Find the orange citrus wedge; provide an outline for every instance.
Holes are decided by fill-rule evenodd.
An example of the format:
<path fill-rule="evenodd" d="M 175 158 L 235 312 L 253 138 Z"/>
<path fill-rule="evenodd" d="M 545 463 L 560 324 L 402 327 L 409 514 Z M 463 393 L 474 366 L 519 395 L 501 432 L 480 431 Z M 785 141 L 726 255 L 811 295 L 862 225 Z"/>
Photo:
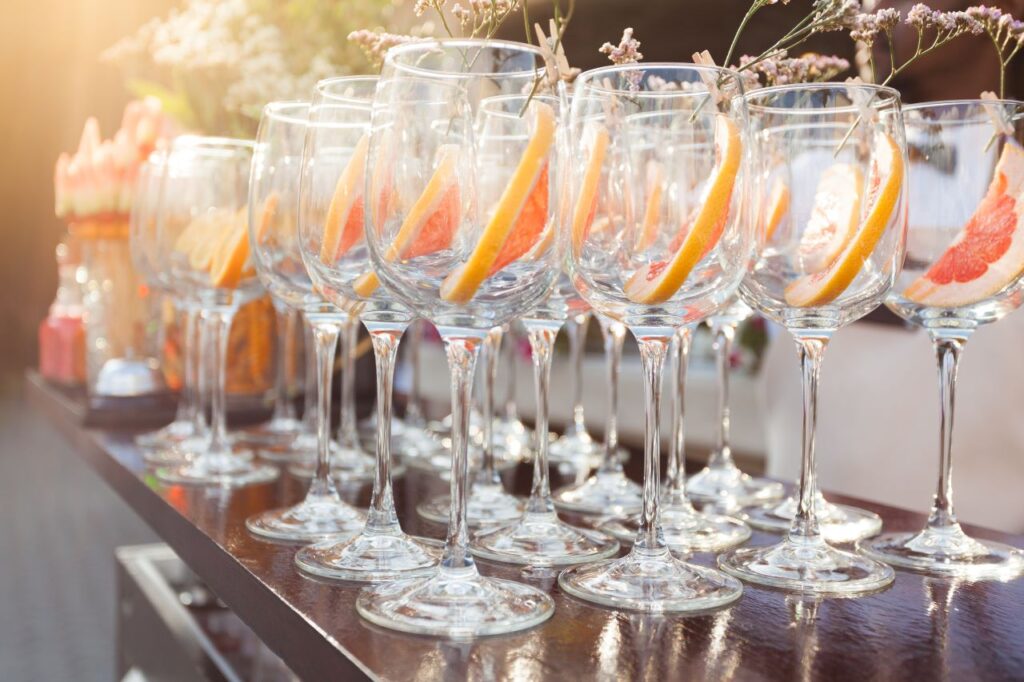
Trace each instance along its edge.
<path fill-rule="evenodd" d="M 652 262 L 638 269 L 627 281 L 624 287 L 625 294 L 632 302 L 650 305 L 663 302 L 671 298 L 683 284 L 695 266 L 717 243 L 723 233 L 734 187 L 742 162 L 742 141 L 739 129 L 726 115 L 718 114 L 715 123 L 715 139 L 716 159 L 699 212 L 671 260 Z"/>
<path fill-rule="evenodd" d="M 365 170 L 368 145 L 368 137 L 365 133 L 357 143 L 350 159 L 339 178 L 328 209 L 320 252 L 320 260 L 326 264 L 332 264 L 360 240 L 363 234 L 364 203 L 363 199 Z"/>
<path fill-rule="evenodd" d="M 859 224 L 863 178 L 858 166 L 851 164 L 835 164 L 822 172 L 815 192 L 809 220 L 801 238 L 798 255 L 803 271 L 811 273 L 826 269 L 832 264 L 853 237 Z"/>
<path fill-rule="evenodd" d="M 951 308 L 969 305 L 992 297 L 1019 278 L 1024 270 L 1024 188 L 1024 149 L 1011 137 L 1004 146 L 987 192 L 967 223 L 939 258 L 903 292 L 903 296 L 912 301 L 930 306 Z"/>
<path fill-rule="evenodd" d="M 227 237 L 233 224 L 234 218 L 233 214 L 229 215 L 222 211 L 218 211 L 198 217 L 189 227 L 194 229 L 191 246 L 188 252 L 189 264 L 192 269 L 198 271 L 209 271 L 213 262 L 223 243 Z"/>
<path fill-rule="evenodd" d="M 250 247 L 247 230 L 246 209 L 242 208 L 239 212 L 232 223 L 225 225 L 224 238 L 211 263 L 210 270 L 212 285 L 218 288 L 232 289 L 238 286 L 250 257 Z"/>
<path fill-rule="evenodd" d="M 461 220 L 461 198 L 457 172 L 459 145 L 447 144 L 438 150 L 438 160 L 432 176 L 404 219 L 394 239 L 385 252 L 384 258 L 390 262 L 400 258 L 413 258 L 447 248 L 450 244 Z M 370 297 L 379 285 L 379 280 L 374 272 L 370 271 L 359 277 L 353 284 L 356 294 L 362 297 Z"/>
<path fill-rule="evenodd" d="M 763 226 L 763 237 L 764 243 L 769 243 L 772 239 L 782 220 L 788 211 L 790 206 L 791 194 L 788 186 L 782 178 L 777 178 L 769 195 Z"/>
<path fill-rule="evenodd" d="M 572 237 L 574 249 L 579 250 L 589 233 L 597 211 L 598 190 L 602 169 L 609 145 L 609 135 L 607 129 L 601 124 L 591 122 L 584 135 L 590 139 L 587 145 L 588 154 L 579 194 L 573 210 L 572 221 Z"/>
<path fill-rule="evenodd" d="M 643 220 L 635 247 L 636 251 L 641 252 L 650 247 L 657 238 L 659 227 L 659 216 L 664 187 L 664 168 L 658 161 L 650 160 L 647 166 L 647 197 Z"/>
<path fill-rule="evenodd" d="M 549 197 L 548 164 L 546 162 L 516 222 L 515 228 L 503 245 L 488 273 L 491 276 L 529 252 L 541 241 L 549 224 Z"/>
<path fill-rule="evenodd" d="M 548 156 L 555 142 L 556 118 L 554 110 L 544 102 L 534 101 L 532 107 L 534 114 L 533 133 L 479 240 L 467 261 L 446 277 L 439 292 L 444 300 L 459 303 L 468 302 L 498 261 L 510 239 L 515 235 L 515 243 L 509 249 L 505 256 L 525 253 L 540 235 L 547 220 L 547 189 L 540 190 L 544 201 L 532 201 L 542 178 L 546 181 Z M 521 237 L 516 232 L 517 225 L 534 234 Z M 544 216 L 537 216 L 538 203 L 543 203 Z M 520 219 L 530 220 L 528 225 Z M 528 210 L 532 213 L 523 215 Z"/>
<path fill-rule="evenodd" d="M 785 300 L 790 306 L 801 307 L 821 306 L 835 300 L 853 281 L 881 238 L 895 211 L 902 190 L 904 170 L 902 154 L 895 140 L 888 134 L 880 133 L 876 141 L 869 182 L 868 211 L 865 218 L 841 252 L 825 270 L 801 276 L 785 288 Z"/>
<path fill-rule="evenodd" d="M 277 192 L 272 192 L 265 200 L 263 211 L 261 213 L 260 222 L 257 228 L 255 236 L 258 244 L 265 243 L 269 235 L 279 203 L 280 198 Z"/>

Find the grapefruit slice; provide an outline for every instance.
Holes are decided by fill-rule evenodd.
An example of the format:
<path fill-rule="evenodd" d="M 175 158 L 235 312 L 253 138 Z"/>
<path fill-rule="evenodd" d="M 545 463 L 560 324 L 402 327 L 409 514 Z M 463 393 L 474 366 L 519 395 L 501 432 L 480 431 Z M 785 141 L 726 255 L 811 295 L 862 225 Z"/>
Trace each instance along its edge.
<path fill-rule="evenodd" d="M 545 235 L 545 230 L 549 223 L 549 165 L 546 161 L 516 222 L 515 228 L 506 240 L 488 273 L 488 277 L 494 274 L 531 251 L 544 237 L 550 238 L 551 234 Z"/>
<path fill-rule="evenodd" d="M 859 224 L 863 178 L 859 167 L 853 164 L 836 164 L 822 171 L 814 196 L 810 218 L 801 238 L 798 250 L 798 257 L 804 272 L 819 272 L 832 264 L 852 238 Z"/>
<path fill-rule="evenodd" d="M 574 248 L 579 250 L 589 233 L 597 210 L 599 184 L 603 165 L 607 154 L 609 143 L 609 135 L 607 129 L 601 124 L 592 122 L 588 125 L 585 135 L 589 140 L 587 158 L 579 195 L 575 204 L 572 217 L 572 237 Z"/>
<path fill-rule="evenodd" d="M 1024 270 L 1024 237 L 1021 230 L 1024 196 L 1024 150 L 1015 140 L 1009 139 L 1004 146 L 988 191 L 965 226 L 946 250 L 927 271 L 912 283 L 902 294 L 908 299 L 929 306 L 952 308 L 972 304 L 989 298 L 1016 280 Z"/>
<path fill-rule="evenodd" d="M 789 210 L 791 195 L 788 185 L 782 178 L 777 178 L 769 195 L 763 230 L 764 243 L 770 243 L 783 218 Z"/>
<path fill-rule="evenodd" d="M 638 269 L 625 283 L 624 292 L 631 301 L 647 305 L 660 303 L 669 299 L 677 292 L 698 262 L 715 246 L 723 232 L 735 183 L 739 172 L 742 159 L 742 143 L 739 127 L 725 115 L 717 114 L 715 124 L 715 142 L 716 158 L 701 207 L 671 261 L 652 262 Z"/>
<path fill-rule="evenodd" d="M 895 210 L 902 190 L 904 170 L 902 154 L 894 139 L 888 134 L 880 133 L 876 140 L 870 178 L 867 215 L 843 250 L 825 270 L 804 275 L 793 281 L 785 290 L 785 301 L 793 307 L 807 307 L 824 305 L 836 299 L 855 278 L 881 238 Z"/>
<path fill-rule="evenodd" d="M 519 256 L 526 252 L 540 236 L 547 221 L 547 191 L 542 189 L 544 214 L 538 214 L 539 206 L 532 201 L 542 180 L 546 183 L 548 156 L 555 142 L 556 116 L 552 107 L 536 100 L 532 105 L 534 113 L 533 131 L 516 167 L 477 243 L 468 260 L 445 278 L 440 289 L 441 298 L 449 302 L 464 303 L 469 301 L 503 255 L 507 258 L 520 250 Z M 526 234 L 520 234 L 516 227 L 524 230 Z"/>
<path fill-rule="evenodd" d="M 363 237 L 364 202 L 364 181 L 368 144 L 368 137 L 365 133 L 358 141 L 350 158 L 339 178 L 328 209 L 320 252 L 320 260 L 328 265 L 334 263 Z"/>
<path fill-rule="evenodd" d="M 454 144 L 445 144 L 438 150 L 438 160 L 431 178 L 403 221 L 394 239 L 383 255 L 386 260 L 407 259 L 429 254 L 448 247 L 452 240 L 461 220 L 461 197 L 457 173 L 459 146 Z M 379 285 L 379 280 L 372 270 L 357 278 L 353 285 L 356 294 L 364 298 L 371 296 Z"/>
<path fill-rule="evenodd" d="M 277 192 L 272 192 L 266 199 L 264 205 L 259 224 L 255 235 L 257 244 L 264 244 L 269 237 L 275 215 L 279 204 L 280 198 Z"/>
<path fill-rule="evenodd" d="M 234 221 L 225 225 L 224 236 L 210 267 L 211 281 L 214 287 L 228 289 L 232 289 L 237 287 L 242 277 L 250 258 L 250 247 L 247 231 L 246 209 L 242 208 L 235 217 Z"/>
<path fill-rule="evenodd" d="M 635 247 L 636 251 L 641 252 L 650 247 L 654 242 L 658 234 L 659 222 L 659 214 L 664 188 L 664 168 L 660 163 L 654 160 L 649 160 L 646 170 L 646 177 L 647 196 L 643 220 Z"/>
<path fill-rule="evenodd" d="M 233 224 L 233 215 L 229 216 L 222 211 L 211 214 L 206 214 L 196 219 L 186 230 L 194 232 L 188 241 L 192 245 L 188 252 L 189 265 L 192 269 L 198 271 L 209 271 L 213 262 L 223 243 L 227 237 Z"/>

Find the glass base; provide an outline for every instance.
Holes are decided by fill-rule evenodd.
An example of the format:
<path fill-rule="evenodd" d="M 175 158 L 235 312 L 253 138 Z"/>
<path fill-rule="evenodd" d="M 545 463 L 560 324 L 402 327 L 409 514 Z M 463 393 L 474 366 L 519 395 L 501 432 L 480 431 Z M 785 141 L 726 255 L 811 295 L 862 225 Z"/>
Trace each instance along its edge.
<path fill-rule="evenodd" d="M 718 557 L 718 567 L 743 581 L 793 591 L 819 594 L 852 595 L 877 591 L 889 585 L 894 579 L 893 568 L 862 555 L 833 548 L 820 538 L 796 538 L 788 535 L 781 543 L 769 547 L 747 548 L 733 550 Z"/>
<path fill-rule="evenodd" d="M 603 533 L 574 527 L 560 521 L 555 513 L 531 513 L 527 512 L 515 524 L 475 532 L 470 543 L 470 551 L 475 555 L 488 560 L 519 565 L 544 566 L 560 566 L 586 563 L 612 556 L 619 551 L 619 543 Z"/>
<path fill-rule="evenodd" d="M 144 449 L 164 449 L 175 445 L 195 434 L 194 422 L 190 419 L 185 420 L 177 420 L 158 430 L 139 435 L 134 441 L 137 446 Z"/>
<path fill-rule="evenodd" d="M 253 464 L 244 458 L 232 453 L 213 454 L 205 453 L 186 464 L 176 467 L 157 468 L 156 473 L 157 478 L 166 483 L 192 485 L 204 485 L 226 487 L 239 487 L 266 483 L 277 479 L 279 471 L 276 467 Z"/>
<path fill-rule="evenodd" d="M 742 586 L 739 581 L 716 570 L 686 563 L 674 557 L 667 551 L 635 549 L 625 557 L 565 570 L 559 575 L 559 586 L 567 593 L 582 600 L 610 607 L 652 613 L 705 611 L 734 603 L 742 594 Z"/>
<path fill-rule="evenodd" d="M 305 461 L 312 462 L 315 458 L 317 446 L 317 435 L 312 431 L 301 430 L 294 434 L 290 440 L 286 439 L 277 442 L 265 443 L 259 448 L 259 458 L 279 464 L 298 463 Z"/>
<path fill-rule="evenodd" d="M 638 511 L 642 508 L 642 487 L 627 477 L 622 471 L 599 472 L 581 483 L 561 488 L 552 495 L 556 508 L 583 514 L 627 514 Z"/>
<path fill-rule="evenodd" d="M 495 419 L 492 429 L 496 452 L 503 453 L 504 458 L 522 461 L 529 460 L 533 455 L 533 441 L 532 430 L 528 430 L 522 422 L 517 419 L 509 419 L 505 417 Z"/>
<path fill-rule="evenodd" d="M 376 467 L 375 458 L 360 451 L 349 449 L 343 449 L 336 444 L 332 443 L 330 469 L 332 478 L 342 485 L 360 485 L 372 481 L 375 475 Z M 315 472 L 315 460 L 304 457 L 300 462 L 293 465 L 288 468 L 289 473 L 297 478 L 312 479 Z M 396 477 L 404 473 L 404 467 L 392 465 L 392 476 Z"/>
<path fill-rule="evenodd" d="M 176 466 L 184 464 L 190 461 L 196 456 L 192 453 L 184 451 L 174 446 L 165 446 L 158 449 L 143 449 L 142 453 L 143 459 L 146 464 L 158 466 Z"/>
<path fill-rule="evenodd" d="M 729 466 L 712 468 L 706 467 L 686 480 L 686 492 L 689 498 L 698 502 L 713 505 L 719 509 L 731 511 L 743 507 L 761 504 L 781 498 L 784 493 L 784 486 L 780 483 L 747 475 L 733 464 Z"/>
<path fill-rule="evenodd" d="M 831 504 L 819 493 L 816 499 L 816 508 L 820 531 L 827 542 L 835 544 L 851 543 L 875 535 L 881 530 L 882 520 L 877 514 L 851 506 Z M 745 508 L 742 517 L 752 528 L 785 534 L 789 531 L 792 521 L 796 514 L 797 502 L 795 497 L 790 496 L 780 503 L 775 505 Z"/>
<path fill-rule="evenodd" d="M 604 454 L 604 446 L 592 438 L 585 430 L 570 431 L 549 444 L 548 460 L 552 464 L 566 464 L 577 465 L 584 464 L 591 469 L 599 466 Z"/>
<path fill-rule="evenodd" d="M 429 458 L 445 452 L 443 446 L 437 439 L 424 429 L 408 428 L 400 435 L 392 435 L 392 451 L 400 454 L 404 460 L 409 461 L 425 458 Z"/>
<path fill-rule="evenodd" d="M 943 528 L 926 528 L 918 533 L 889 533 L 858 543 L 858 548 L 866 555 L 894 566 L 941 576 L 960 576 L 972 579 L 1008 580 L 1024 573 L 1024 552 L 1011 546 L 986 540 L 977 540 L 966 535 L 958 524 Z"/>
<path fill-rule="evenodd" d="M 443 480 L 450 480 L 451 468 L 451 450 L 443 446 L 438 450 L 430 455 L 403 459 L 409 467 L 422 471 L 438 475 Z M 476 472 L 482 465 L 483 454 L 481 448 L 470 444 L 468 451 L 468 464 L 470 472 Z M 506 459 L 495 451 L 495 468 L 499 471 L 503 471 L 518 465 L 519 459 Z"/>
<path fill-rule="evenodd" d="M 256 447 L 276 445 L 286 445 L 297 437 L 303 430 L 303 422 L 293 418 L 273 418 L 267 422 L 248 428 L 232 432 L 234 442 L 250 445 Z"/>
<path fill-rule="evenodd" d="M 746 524 L 730 517 L 708 514 L 696 511 L 690 504 L 662 504 L 659 516 L 666 544 L 672 552 L 683 555 L 695 552 L 720 552 L 740 545 L 750 538 L 752 532 Z M 639 533 L 640 515 L 636 514 L 625 518 L 612 519 L 601 524 L 600 529 L 624 543 L 632 544 Z"/>
<path fill-rule="evenodd" d="M 442 569 L 429 578 L 397 582 L 362 590 L 356 602 L 356 610 L 364 618 L 378 626 L 410 633 L 460 639 L 511 633 L 529 628 L 548 620 L 554 612 L 554 604 L 549 596 L 537 588 L 517 582 L 481 576 L 472 567 L 465 569 Z"/>
<path fill-rule="evenodd" d="M 303 542 L 311 542 L 341 536 L 351 536 L 359 533 L 365 524 L 365 515 L 336 496 L 325 495 L 312 499 L 308 498 L 299 504 L 289 508 L 271 510 L 249 517 L 246 521 L 247 528 L 255 535 L 276 540 Z"/>
<path fill-rule="evenodd" d="M 301 570 L 314 576 L 335 580 L 370 582 L 397 580 L 417 577 L 434 573 L 443 549 L 443 542 L 409 536 L 403 533 L 399 527 L 390 532 L 371 532 L 364 529 L 359 535 L 350 539 L 325 541 L 302 548 L 295 554 L 295 564 Z"/>
<path fill-rule="evenodd" d="M 522 517 L 525 507 L 525 499 L 507 493 L 501 485 L 473 483 L 467 502 L 467 522 L 470 527 L 490 526 L 511 523 Z M 417 506 L 417 513 L 426 520 L 441 524 L 447 524 L 450 517 L 451 504 L 449 495 L 436 497 Z"/>

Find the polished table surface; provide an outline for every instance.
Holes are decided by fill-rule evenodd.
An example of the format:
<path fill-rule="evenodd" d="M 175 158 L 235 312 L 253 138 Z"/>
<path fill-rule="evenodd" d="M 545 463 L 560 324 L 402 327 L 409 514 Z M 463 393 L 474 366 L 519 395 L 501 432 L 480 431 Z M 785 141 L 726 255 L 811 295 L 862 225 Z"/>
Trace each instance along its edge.
<path fill-rule="evenodd" d="M 230 491 L 163 485 L 148 471 L 132 441 L 136 432 L 82 429 L 77 422 L 74 401 L 30 372 L 27 384 L 28 397 L 72 443 L 74 451 L 85 459 L 204 581 L 303 679 L 470 680 L 510 679 L 597 680 L 645 679 L 999 680 L 1024 679 L 1024 581 L 967 583 L 897 571 L 896 583 L 881 593 L 853 599 L 825 599 L 797 596 L 747 585 L 742 599 L 729 608 L 695 616 L 653 616 L 595 607 L 560 593 L 553 574 L 525 575 L 519 569 L 479 562 L 482 573 L 526 580 L 551 592 L 557 608 L 552 620 L 522 633 L 468 641 L 447 641 L 386 631 L 361 620 L 353 609 L 359 585 L 322 583 L 302 576 L 292 565 L 296 546 L 259 541 L 245 530 L 244 519 L 257 512 L 299 500 L 305 484 L 285 474 L 275 483 Z M 448 490 L 440 478 L 410 470 L 396 482 L 396 503 L 407 531 L 441 538 L 443 528 L 419 520 L 412 508 L 419 499 Z M 830 498 L 872 509 L 883 517 L 886 530 L 917 530 L 924 515 L 836 495 Z M 974 534 L 1024 547 L 1024 537 L 971 527 Z M 505 474 L 519 492 L 528 487 L 529 469 L 524 466 Z M 777 535 L 755 532 L 750 544 L 763 545 L 777 541 Z M 350 491 L 352 500 L 366 504 L 368 490 Z M 711 555 L 697 555 L 697 563 L 711 564 Z"/>

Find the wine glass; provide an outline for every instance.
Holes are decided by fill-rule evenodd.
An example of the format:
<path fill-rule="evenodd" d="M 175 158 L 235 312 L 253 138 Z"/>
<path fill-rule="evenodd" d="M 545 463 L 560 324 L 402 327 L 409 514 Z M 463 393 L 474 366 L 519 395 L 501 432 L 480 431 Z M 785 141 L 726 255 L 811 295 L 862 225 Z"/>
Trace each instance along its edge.
<path fill-rule="evenodd" d="M 303 153 L 299 228 L 303 261 L 317 291 L 366 327 L 373 345 L 377 371 L 377 418 L 376 459 L 370 505 L 362 532 L 350 539 L 329 540 L 300 549 L 294 563 L 305 572 L 325 578 L 368 582 L 404 578 L 433 573 L 440 557 L 439 543 L 405 535 L 395 512 L 392 478 L 391 436 L 393 375 L 401 337 L 413 318 L 411 311 L 394 300 L 378 283 L 371 267 L 364 235 L 366 221 L 373 225 L 392 198 L 384 191 L 368 193 L 366 175 L 371 108 L 369 99 L 350 100 L 353 78 L 335 78 L 318 84 Z"/>
<path fill-rule="evenodd" d="M 547 103 L 533 101 L 522 114 L 532 124 L 533 140 L 511 177 L 502 177 L 497 168 L 485 168 L 473 123 L 482 98 L 529 92 L 543 75 L 541 51 L 532 46 L 504 41 L 468 39 L 412 42 L 388 51 L 374 103 L 367 174 L 367 195 L 378 209 L 367 223 L 366 236 L 375 275 L 392 296 L 434 323 L 444 340 L 452 377 L 453 437 L 451 483 L 452 505 L 443 555 L 437 572 L 429 577 L 391 583 L 364 590 L 356 600 L 357 611 L 370 622 L 393 629 L 455 638 L 519 631 L 548 619 L 554 604 L 546 593 L 526 584 L 479 575 L 469 548 L 466 514 L 470 396 L 477 356 L 490 330 L 537 306 L 550 292 L 562 248 L 557 233 L 536 232 L 537 221 L 521 214 L 555 143 L 555 113 Z"/>
<path fill-rule="evenodd" d="M 561 521 L 556 514 L 551 496 L 548 460 L 548 409 L 550 373 L 555 337 L 571 312 L 570 303 L 578 297 L 574 291 L 568 292 L 556 284 L 545 300 L 519 317 L 531 344 L 537 402 L 535 437 L 537 441 L 534 460 L 531 495 L 524 508 L 503 527 L 478 531 L 471 539 L 470 547 L 474 554 L 494 561 L 550 567 L 590 561 L 613 555 L 619 544 L 601 533 L 577 528 Z M 509 257 L 538 248 L 551 248 L 543 242 L 556 239 L 556 220 L 562 176 L 557 143 L 549 144 L 543 155 L 532 156 L 538 129 L 536 118 L 523 114 L 531 108 L 549 114 L 552 140 L 557 139 L 559 102 L 555 97 L 528 93 L 489 98 L 481 102 L 478 118 L 476 151 L 482 174 L 478 176 L 478 197 L 484 206 L 495 206 L 507 191 L 509 177 L 513 179 L 521 165 L 535 158 L 540 169 L 517 217 L 517 228 L 537 235 L 534 242 L 518 245 L 513 241 Z M 500 259 L 491 269 L 501 269 Z M 485 426 L 489 415 L 484 411 Z"/>
<path fill-rule="evenodd" d="M 518 417 L 517 394 L 517 353 L 521 343 L 521 331 L 517 322 L 504 325 L 500 364 L 505 367 L 506 374 L 503 406 L 492 427 L 494 431 L 493 436 L 499 445 L 498 449 L 505 452 L 507 459 L 527 461 L 532 457 L 533 447 L 532 433 Z"/>
<path fill-rule="evenodd" d="M 672 551 L 680 555 L 696 552 L 717 552 L 737 546 L 747 541 L 751 535 L 751 529 L 742 521 L 715 513 L 713 508 L 698 512 L 688 498 L 685 470 L 685 390 L 689 351 L 695 325 L 687 325 L 679 328 L 670 348 L 671 366 L 675 371 L 671 407 L 671 423 L 672 435 L 665 479 L 661 492 L 660 523 L 665 542 Z M 622 542 L 629 542 L 637 536 L 642 522 L 641 513 L 625 517 L 612 518 L 600 524 L 600 528 Z"/>
<path fill-rule="evenodd" d="M 687 494 L 692 500 L 712 505 L 718 509 L 729 512 L 745 506 L 760 504 L 781 497 L 784 491 L 782 484 L 765 479 L 755 478 L 742 472 L 735 463 L 730 445 L 730 426 L 729 379 L 732 349 L 738 325 L 749 317 L 753 311 L 742 300 L 736 299 L 721 312 L 708 319 L 708 326 L 712 334 L 716 363 L 719 394 L 717 406 L 718 418 L 717 443 L 709 458 L 708 463 L 702 470 L 690 477 L 686 484 Z"/>
<path fill-rule="evenodd" d="M 302 261 L 298 229 L 299 185 L 303 146 L 308 126 L 309 102 L 271 102 L 263 108 L 252 165 L 249 192 L 249 237 L 253 263 L 264 287 L 273 296 L 309 321 L 315 341 L 320 390 L 318 423 L 323 425 L 324 439 L 318 454 L 314 477 L 304 500 L 295 506 L 262 512 L 247 519 L 246 526 L 254 534 L 272 539 L 307 542 L 337 536 L 350 536 L 358 532 L 365 521 L 365 516 L 340 498 L 329 471 L 330 462 L 328 445 L 330 386 L 339 322 L 343 315 L 317 293 Z"/>
<path fill-rule="evenodd" d="M 1024 103 L 1016 101 L 969 100 L 909 105 L 903 110 L 910 157 L 908 190 L 909 226 L 906 262 L 902 273 L 885 304 L 903 319 L 927 331 L 935 351 L 939 370 L 941 409 L 938 485 L 925 528 L 918 532 L 884 534 L 858 544 L 866 554 L 895 566 L 941 575 L 961 576 L 976 579 L 1008 579 L 1024 573 L 1024 551 L 1004 544 L 968 536 L 957 521 L 952 502 L 952 438 L 957 367 L 966 343 L 977 327 L 998 321 L 1024 302 L 1024 248 L 1016 232 L 1019 216 L 1018 201 L 1024 182 Z"/>
<path fill-rule="evenodd" d="M 618 383 L 623 344 L 627 329 L 620 323 L 598 314 L 597 318 L 603 334 L 608 386 L 608 409 L 601 460 L 596 472 L 581 483 L 564 487 L 554 493 L 553 498 L 556 507 L 574 512 L 586 514 L 623 514 L 639 511 L 642 507 L 642 487 L 627 477 L 624 472 L 617 436 Z"/>
<path fill-rule="evenodd" d="M 603 448 L 587 431 L 583 403 L 583 364 L 587 334 L 592 316 L 591 310 L 580 298 L 567 280 L 564 289 L 569 292 L 568 301 L 571 312 L 566 321 L 565 327 L 569 344 L 569 363 L 571 370 L 570 393 L 572 397 L 572 419 L 562 435 L 551 443 L 549 447 L 550 461 L 555 464 L 569 464 L 586 470 L 601 460 Z"/>
<path fill-rule="evenodd" d="M 803 592 L 850 595 L 878 590 L 893 582 L 893 569 L 864 556 L 831 547 L 819 523 L 816 504 L 815 443 L 818 379 L 822 357 L 833 333 L 880 305 L 902 268 L 906 235 L 906 218 L 904 185 L 906 152 L 898 91 L 873 85 L 851 84 L 805 84 L 767 88 L 746 94 L 751 134 L 756 143 L 755 166 L 750 176 L 750 195 L 763 214 L 757 221 L 758 236 L 754 257 L 740 291 L 746 303 L 786 327 L 796 341 L 803 379 L 804 411 L 802 465 L 796 514 L 785 540 L 769 547 L 735 549 L 718 557 L 718 565 L 731 574 L 751 582 Z M 787 188 L 790 198 L 779 206 L 775 187 Z"/>
<path fill-rule="evenodd" d="M 183 312 L 185 324 L 182 333 L 182 388 L 174 421 L 162 429 L 140 435 L 134 440 L 143 451 L 143 459 L 150 464 L 174 464 L 182 462 L 188 452 L 176 446 L 191 438 L 204 435 L 206 428 L 205 417 L 200 406 L 197 382 L 198 351 L 197 344 L 197 323 L 199 310 L 195 300 L 174 293 L 166 271 L 160 267 L 160 259 L 154 251 L 157 247 L 156 226 L 161 182 L 166 165 L 166 151 L 158 150 L 141 164 L 136 181 L 130 217 L 130 247 L 133 265 L 143 277 L 150 288 L 173 299 L 175 310 Z"/>
<path fill-rule="evenodd" d="M 156 473 L 160 480 L 170 483 L 217 485 L 229 487 L 268 482 L 278 477 L 277 468 L 250 463 L 251 454 L 234 452 L 226 427 L 226 385 L 229 333 L 232 320 L 240 305 L 258 297 L 262 290 L 249 261 L 248 222 L 248 184 L 254 144 L 250 141 L 226 138 L 183 136 L 171 144 L 161 185 L 156 235 L 158 248 L 174 286 L 197 296 L 203 317 L 211 323 L 213 376 L 216 382 L 211 388 L 212 414 L 208 442 L 187 462 L 179 466 L 160 468 Z"/>
<path fill-rule="evenodd" d="M 583 73 L 576 81 L 568 138 L 575 143 L 570 161 L 573 177 L 569 218 L 571 275 L 578 292 L 596 311 L 624 324 L 637 339 L 643 365 L 646 414 L 643 505 L 632 549 L 625 557 L 567 569 L 559 577 L 560 588 L 575 597 L 603 605 L 649 612 L 678 612 L 702 610 L 730 604 L 743 594 L 740 582 L 716 570 L 688 563 L 673 555 L 662 531 L 659 466 L 661 387 L 664 362 L 680 329 L 699 323 L 730 300 L 742 277 L 751 239 L 741 214 L 745 148 L 743 91 L 735 75 L 724 69 L 686 64 L 637 64 L 607 67 Z"/>

